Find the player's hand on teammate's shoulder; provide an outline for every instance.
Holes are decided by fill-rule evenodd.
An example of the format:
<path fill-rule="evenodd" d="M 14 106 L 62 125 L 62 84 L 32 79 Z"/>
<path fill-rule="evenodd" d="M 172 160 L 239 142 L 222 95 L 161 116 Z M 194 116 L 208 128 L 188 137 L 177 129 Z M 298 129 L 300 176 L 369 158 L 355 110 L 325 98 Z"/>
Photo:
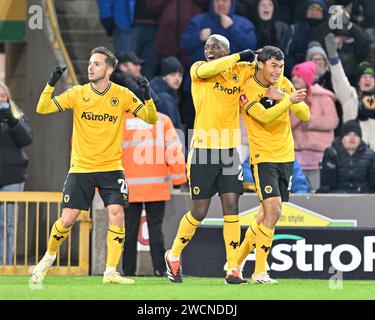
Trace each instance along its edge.
<path fill-rule="evenodd" d="M 306 89 L 299 89 L 301 90 L 297 90 L 290 94 L 289 98 L 292 103 L 295 104 L 304 101 L 306 97 Z"/>
<path fill-rule="evenodd" d="M 265 95 L 267 97 L 271 99 L 276 101 L 281 100 L 284 96 L 285 93 L 278 87 L 270 87 L 267 91 Z"/>
<path fill-rule="evenodd" d="M 244 61 L 253 62 L 255 59 L 255 53 L 250 49 L 246 49 L 237 53 L 240 55 L 240 58 L 239 63 L 240 61 Z"/>
<path fill-rule="evenodd" d="M 53 87 L 54 87 L 61 77 L 67 68 L 65 65 L 59 64 L 55 66 L 51 73 L 50 79 L 48 82 L 49 85 Z"/>

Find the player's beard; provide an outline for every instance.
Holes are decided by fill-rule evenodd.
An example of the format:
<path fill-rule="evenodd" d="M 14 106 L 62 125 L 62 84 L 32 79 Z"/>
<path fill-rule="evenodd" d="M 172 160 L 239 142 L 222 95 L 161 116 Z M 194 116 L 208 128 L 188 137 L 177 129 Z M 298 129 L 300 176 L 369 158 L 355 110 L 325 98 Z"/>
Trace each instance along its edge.
<path fill-rule="evenodd" d="M 90 81 L 94 84 L 96 84 L 105 78 L 106 75 L 104 71 L 103 73 L 99 75 L 94 78 L 93 77 Z"/>

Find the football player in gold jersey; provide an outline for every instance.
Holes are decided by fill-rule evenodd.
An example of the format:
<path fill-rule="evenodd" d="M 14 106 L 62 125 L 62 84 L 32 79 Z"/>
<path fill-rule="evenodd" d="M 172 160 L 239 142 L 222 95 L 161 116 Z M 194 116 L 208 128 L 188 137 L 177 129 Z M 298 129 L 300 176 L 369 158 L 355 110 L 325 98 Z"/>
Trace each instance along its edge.
<path fill-rule="evenodd" d="M 118 62 L 115 56 L 105 47 L 99 47 L 92 50 L 88 66 L 88 77 L 90 81 L 88 84 L 74 86 L 58 96 L 51 97 L 55 85 L 62 75 L 66 68 L 60 65 L 56 66 L 52 73 L 49 81 L 41 95 L 37 107 L 37 113 L 44 114 L 60 112 L 70 108 L 73 113 L 73 129 L 71 163 L 69 172 L 64 185 L 62 204 L 62 217 L 55 222 L 52 228 L 45 255 L 33 270 L 32 279 L 35 284 L 42 281 L 55 260 L 58 249 L 61 244 L 68 236 L 73 225 L 77 219 L 81 210 L 89 210 L 97 187 L 104 203 L 108 210 L 109 220 L 109 225 L 107 237 L 107 261 L 103 279 L 103 283 L 133 284 L 134 280 L 121 277 L 116 268 L 121 256 L 125 238 L 124 217 L 124 207 L 128 206 L 128 190 L 121 159 L 122 151 L 123 116 L 125 112 L 131 112 L 136 116 L 151 124 L 155 124 L 157 119 L 156 108 L 149 94 L 149 84 L 146 78 L 140 79 L 140 85 L 143 89 L 145 104 L 140 100 L 128 89 L 110 82 L 109 78 Z"/>
<path fill-rule="evenodd" d="M 199 61 L 193 64 L 190 71 L 192 82 L 192 95 L 196 112 L 194 127 L 194 133 L 188 158 L 188 175 L 193 208 L 182 217 L 177 234 L 171 249 L 166 252 L 165 257 L 168 277 L 172 282 L 181 283 L 182 279 L 180 257 L 181 252 L 191 239 L 200 223 L 205 218 L 212 198 L 218 192 L 221 200 L 224 218 L 224 227 L 223 232 L 227 259 L 229 267 L 225 281 L 226 284 L 247 284 L 247 281 L 241 278 L 236 269 L 236 260 L 240 239 L 240 229 L 238 213 L 238 204 L 239 196 L 243 192 L 241 167 L 239 155 L 236 148 L 240 146 L 239 106 L 238 102 L 243 82 L 254 74 L 254 65 L 250 63 L 255 59 L 254 53 L 249 49 L 230 55 L 229 40 L 220 35 L 212 35 L 207 40 L 204 48 L 206 61 Z"/>
<path fill-rule="evenodd" d="M 306 96 L 305 90 L 295 90 L 291 82 L 285 77 L 280 78 L 284 65 L 284 54 L 278 47 L 267 46 L 261 49 L 257 57 L 257 65 L 255 75 L 244 84 L 240 99 L 241 111 L 248 133 L 250 153 L 250 161 L 258 196 L 261 203 L 257 220 L 248 229 L 244 240 L 241 245 L 237 262 L 239 266 L 250 252 L 256 247 L 256 261 L 255 270 L 252 276 L 253 282 L 261 284 L 270 284 L 278 282 L 270 278 L 266 271 L 266 260 L 271 248 L 275 226 L 281 214 L 282 202 L 288 201 L 292 178 L 294 157 L 294 142 L 290 124 L 289 109 L 302 121 L 307 121 L 310 116 L 309 107 L 303 102 Z"/>

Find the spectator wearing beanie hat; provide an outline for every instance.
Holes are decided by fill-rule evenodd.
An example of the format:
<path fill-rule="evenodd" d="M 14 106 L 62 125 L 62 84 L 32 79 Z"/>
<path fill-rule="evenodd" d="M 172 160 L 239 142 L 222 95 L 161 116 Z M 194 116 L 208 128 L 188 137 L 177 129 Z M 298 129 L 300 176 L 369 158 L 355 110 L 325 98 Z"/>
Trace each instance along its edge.
<path fill-rule="evenodd" d="M 330 66 L 327 54 L 318 41 L 313 41 L 309 44 L 309 48 L 306 54 L 306 61 L 313 61 L 316 65 L 316 69 L 317 83 L 324 88 L 335 93 L 334 87 L 332 83 L 332 77 L 330 69 Z M 342 123 L 342 106 L 339 100 L 336 100 L 335 104 L 337 113 L 339 118 L 339 124 L 335 131 L 335 136 L 339 135 Z"/>
<path fill-rule="evenodd" d="M 163 59 L 161 65 L 161 76 L 163 76 L 163 77 L 173 73 L 179 73 L 182 75 L 184 70 L 182 65 L 178 59 L 175 57 L 171 56 Z"/>
<path fill-rule="evenodd" d="M 361 94 L 368 93 L 373 93 L 375 90 L 375 73 L 374 69 L 370 64 L 369 62 L 365 61 L 364 61 L 360 63 L 358 70 L 358 89 Z"/>
<path fill-rule="evenodd" d="M 348 120 L 343 126 L 341 132 L 340 139 L 342 139 L 351 132 L 356 134 L 359 139 L 355 146 L 351 150 L 354 152 L 358 146 L 362 137 L 362 131 L 357 120 Z M 349 147 L 346 149 L 350 149 Z"/>
<path fill-rule="evenodd" d="M 156 110 L 169 116 L 173 124 L 176 129 L 182 129 L 180 112 L 178 106 L 178 91 L 182 83 L 184 69 L 181 63 L 176 57 L 171 56 L 163 59 L 161 63 L 161 74 L 152 79 L 150 83 L 151 87 L 156 93 L 161 101 L 160 107 Z"/>
<path fill-rule="evenodd" d="M 334 130 L 338 124 L 339 120 L 337 114 L 335 104 L 336 96 L 330 91 L 325 89 L 318 84 L 314 84 L 316 79 L 316 67 L 315 63 L 310 61 L 295 65 L 292 71 L 292 81 L 296 90 L 306 88 L 307 92 L 306 102 L 310 108 L 310 119 L 306 122 L 302 122 L 291 113 L 291 123 L 295 144 L 295 154 L 296 158 L 300 163 L 302 169 L 309 181 L 310 185 L 311 191 L 315 191 L 320 185 L 319 178 L 319 164 L 322 158 L 324 150 L 331 144 L 334 138 Z"/>
<path fill-rule="evenodd" d="M 321 168 L 321 186 L 318 192 L 349 193 L 375 193 L 375 153 L 362 139 L 362 133 L 361 128 L 357 120 L 349 120 L 343 125 L 342 129 L 341 136 L 334 141 L 330 147 L 325 150 Z"/>
<path fill-rule="evenodd" d="M 292 75 L 292 79 L 296 77 L 298 77 L 305 83 L 304 86 L 301 82 L 302 87 L 300 88 L 307 88 L 311 86 L 315 83 L 316 79 L 316 67 L 315 63 L 311 61 L 309 61 L 302 63 L 298 64 L 293 67 L 291 75 Z M 294 85 L 299 87 L 301 85 L 299 84 Z M 294 82 L 299 80 L 291 80 Z"/>
<path fill-rule="evenodd" d="M 321 46 L 319 42 L 315 41 L 314 41 L 309 44 L 309 49 L 307 50 L 306 57 L 306 61 L 311 61 L 315 63 L 316 65 L 316 74 L 318 81 L 318 83 L 325 87 L 321 82 L 323 79 L 325 74 L 329 71 L 328 64 L 328 58 L 326 53 L 322 47 Z"/>
<path fill-rule="evenodd" d="M 368 62 L 364 60 L 360 65 L 358 77 L 358 89 L 360 102 L 359 100 L 358 116 L 357 119 L 362 121 L 366 121 L 370 119 L 374 122 L 375 116 L 375 74 L 374 70 Z M 371 134 L 373 135 L 374 133 L 372 130 Z"/>

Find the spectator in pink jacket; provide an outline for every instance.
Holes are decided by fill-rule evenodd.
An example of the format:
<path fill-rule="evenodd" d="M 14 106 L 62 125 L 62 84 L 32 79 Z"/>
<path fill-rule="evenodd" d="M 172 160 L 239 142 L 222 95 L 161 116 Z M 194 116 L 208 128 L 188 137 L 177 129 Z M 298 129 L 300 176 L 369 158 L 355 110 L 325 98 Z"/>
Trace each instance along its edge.
<path fill-rule="evenodd" d="M 336 96 L 330 91 L 325 89 L 318 84 L 314 84 L 316 77 L 316 65 L 311 60 L 294 66 L 291 74 L 293 84 L 296 89 L 307 88 L 307 95 L 306 102 L 310 108 L 310 120 L 306 122 L 302 122 L 291 113 L 291 122 L 295 145 L 295 155 L 310 183 L 310 191 L 315 191 L 320 185 L 320 177 L 319 164 L 322 158 L 324 150 L 331 145 L 334 138 L 334 130 L 339 122 L 335 106 Z"/>

